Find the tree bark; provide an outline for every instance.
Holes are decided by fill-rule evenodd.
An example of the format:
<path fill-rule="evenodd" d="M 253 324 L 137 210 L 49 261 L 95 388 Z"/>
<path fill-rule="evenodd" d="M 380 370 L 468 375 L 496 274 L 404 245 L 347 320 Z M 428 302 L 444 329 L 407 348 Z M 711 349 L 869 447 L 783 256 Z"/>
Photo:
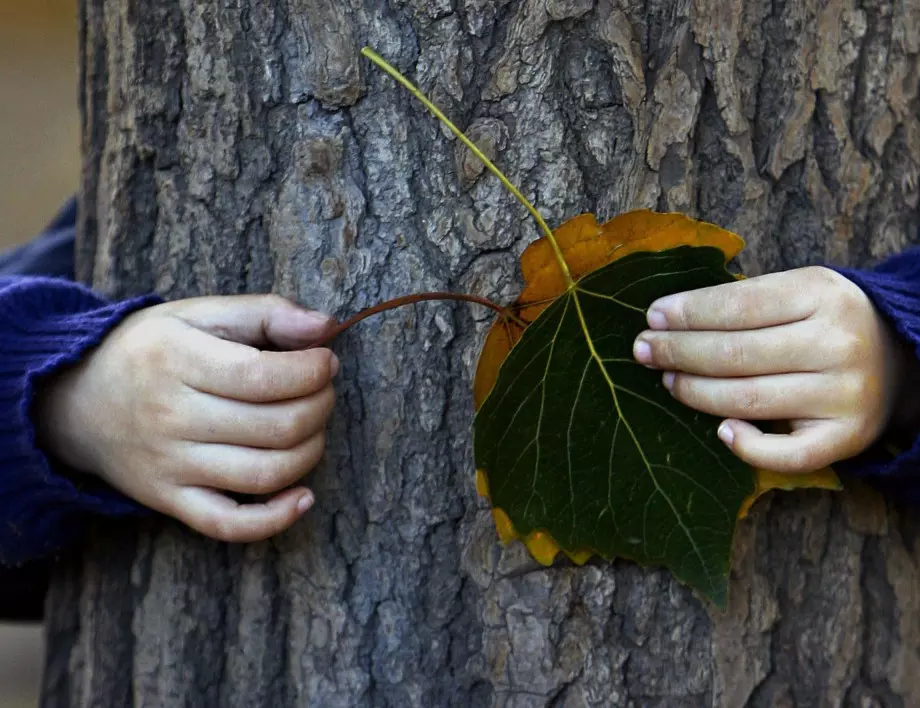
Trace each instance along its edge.
<path fill-rule="evenodd" d="M 739 260 L 748 275 L 820 262 L 866 265 L 917 240 L 920 157 L 920 1 L 800 0 L 295 0 L 81 0 L 83 168 L 79 271 L 83 279 L 118 296 L 153 289 L 170 297 L 272 291 L 342 317 L 389 297 L 424 290 L 456 290 L 509 302 L 520 288 L 516 259 L 538 232 L 525 211 L 412 97 L 358 56 L 367 43 L 400 68 L 487 150 L 552 224 L 588 210 L 604 218 L 635 208 L 682 211 L 741 233 L 749 243 Z M 737 532 L 729 610 L 712 611 L 664 572 L 623 562 L 539 568 L 520 545 L 500 546 L 486 504 L 474 494 L 471 381 L 479 345 L 493 313 L 463 304 L 416 305 L 367 320 L 334 344 L 344 364 L 326 461 L 312 477 L 319 501 L 303 522 L 274 541 L 243 547 L 216 544 L 163 520 L 99 526 L 78 553 L 60 563 L 47 605 L 48 652 L 43 701 L 46 706 L 768 706 L 920 706 L 920 585 L 917 515 L 852 482 L 845 493 L 777 494 L 762 501 Z"/>

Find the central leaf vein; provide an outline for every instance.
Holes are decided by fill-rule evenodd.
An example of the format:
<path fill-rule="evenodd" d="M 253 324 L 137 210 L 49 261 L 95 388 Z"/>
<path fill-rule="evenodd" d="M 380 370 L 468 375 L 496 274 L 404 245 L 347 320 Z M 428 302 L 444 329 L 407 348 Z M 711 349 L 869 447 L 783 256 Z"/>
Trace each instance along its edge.
<path fill-rule="evenodd" d="M 570 300 L 574 302 L 580 325 L 586 342 L 592 357 L 599 368 L 608 385 L 617 413 L 630 436 L 657 491 L 666 502 L 684 533 L 707 577 L 711 578 L 706 561 L 683 517 L 669 496 L 662 487 L 634 430 L 624 414 L 617 395 L 616 387 L 604 365 L 602 358 L 595 347 L 580 302 L 577 288 L 571 288 Z M 653 494 L 646 502 L 646 511 L 654 496 Z M 643 519 L 643 536 L 645 536 L 644 521 Z M 646 536 L 642 542 L 648 541 Z M 566 310 L 569 308 L 566 301 Z"/>

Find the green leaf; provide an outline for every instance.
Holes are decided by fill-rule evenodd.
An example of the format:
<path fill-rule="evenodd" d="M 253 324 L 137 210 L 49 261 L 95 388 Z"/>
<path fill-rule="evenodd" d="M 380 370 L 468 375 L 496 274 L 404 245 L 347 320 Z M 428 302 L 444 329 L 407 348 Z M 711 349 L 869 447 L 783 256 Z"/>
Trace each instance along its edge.
<path fill-rule="evenodd" d="M 569 554 L 591 551 L 609 559 L 622 556 L 645 565 L 660 565 L 718 605 L 725 606 L 734 527 L 743 501 L 755 491 L 755 470 L 738 459 L 716 438 L 718 419 L 690 409 L 676 401 L 661 384 L 661 374 L 637 364 L 631 355 L 634 338 L 646 328 L 645 311 L 656 298 L 673 293 L 734 281 L 726 270 L 724 253 L 717 248 L 684 246 L 665 251 L 635 253 L 588 274 L 563 294 L 527 328 L 502 365 L 495 385 L 475 419 L 474 448 L 477 468 L 486 472 L 492 505 L 505 511 L 518 534 L 545 531 Z"/>

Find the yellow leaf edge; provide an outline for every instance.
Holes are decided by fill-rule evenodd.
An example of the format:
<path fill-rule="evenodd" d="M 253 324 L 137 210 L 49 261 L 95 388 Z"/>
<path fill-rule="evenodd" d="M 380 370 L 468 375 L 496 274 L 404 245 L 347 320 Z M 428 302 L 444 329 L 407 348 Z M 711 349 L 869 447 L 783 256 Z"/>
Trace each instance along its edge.
<path fill-rule="evenodd" d="M 476 485 L 477 493 L 489 502 L 499 540 L 506 546 L 516 540 L 521 540 L 535 560 L 543 566 L 551 566 L 560 550 L 573 562 L 579 566 L 583 565 L 594 555 L 602 555 L 591 549 L 581 549 L 573 550 L 563 549 L 550 533 L 544 530 L 535 530 L 522 537 L 515 528 L 508 515 L 502 508 L 492 505 L 486 473 L 483 469 L 476 469 Z"/>
<path fill-rule="evenodd" d="M 755 502 L 766 493 L 774 490 L 783 491 L 793 491 L 797 489 L 821 489 L 831 491 L 842 491 L 843 486 L 837 475 L 830 466 L 819 470 L 808 473 L 781 473 L 763 469 L 755 468 L 756 491 L 743 502 L 738 514 L 738 519 L 743 519 L 748 515 Z"/>

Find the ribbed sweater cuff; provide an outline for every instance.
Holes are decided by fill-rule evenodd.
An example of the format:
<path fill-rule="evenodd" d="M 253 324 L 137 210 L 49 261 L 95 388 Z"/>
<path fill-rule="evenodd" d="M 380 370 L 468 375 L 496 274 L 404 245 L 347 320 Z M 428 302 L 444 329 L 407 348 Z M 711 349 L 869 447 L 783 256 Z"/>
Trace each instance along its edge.
<path fill-rule="evenodd" d="M 920 249 L 913 249 L 887 260 L 875 270 L 867 271 L 839 268 L 835 269 L 861 288 L 902 339 L 911 346 L 915 356 L 920 360 Z M 911 445 L 892 459 L 880 459 L 877 454 L 858 458 L 846 462 L 841 466 L 842 470 L 860 477 L 873 477 L 881 479 L 911 481 L 911 496 L 920 502 L 920 436 Z"/>
<path fill-rule="evenodd" d="M 80 285 L 59 280 L 30 278 L 0 289 L 0 414 L 0 455 L 0 564 L 15 565 L 42 556 L 73 540 L 86 514 L 121 515 L 140 512 L 141 507 L 94 478 L 62 474 L 36 445 L 36 434 L 31 412 L 37 382 L 65 366 L 78 362 L 86 352 L 99 344 L 107 333 L 134 311 L 162 301 L 157 295 L 147 295 L 112 304 Z"/>

